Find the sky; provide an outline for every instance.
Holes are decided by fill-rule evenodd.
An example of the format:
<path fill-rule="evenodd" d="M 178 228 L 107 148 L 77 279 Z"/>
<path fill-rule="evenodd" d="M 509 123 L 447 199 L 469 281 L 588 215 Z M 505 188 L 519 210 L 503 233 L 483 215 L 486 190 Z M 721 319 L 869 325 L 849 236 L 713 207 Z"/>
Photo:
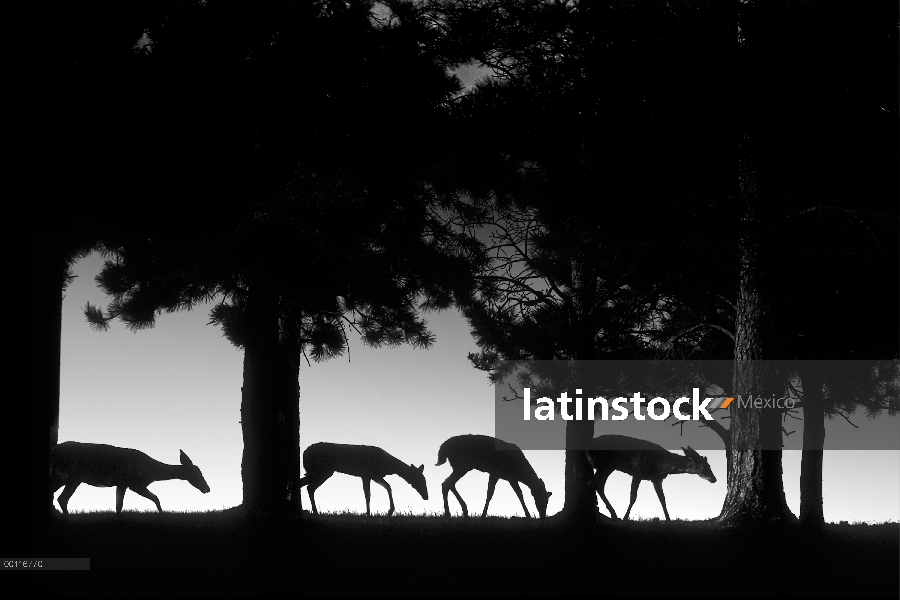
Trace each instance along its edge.
<path fill-rule="evenodd" d="M 86 324 L 82 308 L 88 301 L 105 308 L 109 300 L 94 282 L 104 260 L 94 253 L 75 264 L 75 279 L 66 291 L 63 306 L 59 441 L 91 442 L 138 449 L 163 462 L 176 465 L 182 449 L 202 471 L 212 491 L 204 495 L 183 480 L 154 482 L 149 487 L 159 498 L 164 511 L 222 510 L 242 503 L 240 409 L 243 353 L 230 344 L 216 327 L 208 325 L 210 305 L 159 317 L 154 328 L 133 333 L 117 321 L 106 332 L 95 332 Z M 300 451 L 319 441 L 378 446 L 407 463 L 424 464 L 429 496 L 426 502 L 399 476 L 388 476 L 398 513 L 442 514 L 441 483 L 452 473 L 449 464 L 435 466 L 439 446 L 450 437 L 464 433 L 494 435 L 494 392 L 484 372 L 473 369 L 465 356 L 477 349 L 462 315 L 454 310 L 424 314 L 437 341 L 428 351 L 409 347 L 370 349 L 351 337 L 349 355 L 300 368 Z M 824 510 L 826 521 L 900 521 L 900 451 L 825 451 L 823 480 Z M 663 486 L 672 519 L 707 519 L 719 514 L 725 494 L 725 451 L 702 451 L 718 480 L 715 485 L 689 474 L 669 476 Z M 316 491 L 317 506 L 321 512 L 366 512 L 361 479 L 337 473 Z M 555 514 L 563 507 L 563 451 L 524 451 L 526 456 L 551 493 L 547 514 Z M 82 484 L 68 502 L 69 511 L 114 511 L 115 488 L 97 488 Z M 472 513 L 480 514 L 485 502 L 488 475 L 473 470 L 456 485 Z M 783 458 L 785 491 L 789 508 L 799 514 L 800 451 L 786 451 Z M 524 514 L 509 484 L 499 482 L 488 515 L 520 517 Z M 617 472 L 609 478 L 605 493 L 621 518 L 629 502 L 630 476 Z M 632 518 L 664 517 L 649 481 L 642 483 Z M 156 511 L 152 502 L 129 491 L 125 495 L 124 510 Z M 373 484 L 372 513 L 385 514 L 389 506 L 386 491 Z M 537 513 L 526 486 L 522 489 L 531 514 Z M 451 514 L 461 514 L 460 507 L 450 494 Z M 311 509 L 306 487 L 301 495 L 304 509 Z M 854 423 L 865 428 L 866 418 L 857 414 Z"/>

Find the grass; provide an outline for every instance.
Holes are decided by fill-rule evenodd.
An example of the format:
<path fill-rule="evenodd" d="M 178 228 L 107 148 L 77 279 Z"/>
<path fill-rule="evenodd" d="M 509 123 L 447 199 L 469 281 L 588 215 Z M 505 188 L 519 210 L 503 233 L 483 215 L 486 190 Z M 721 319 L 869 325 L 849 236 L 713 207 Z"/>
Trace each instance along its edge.
<path fill-rule="evenodd" d="M 79 597 L 218 597 L 328 595 L 747 595 L 897 596 L 900 577 L 900 527 L 897 523 L 829 525 L 813 536 L 796 530 L 753 532 L 720 529 L 703 522 L 634 521 L 578 527 L 521 518 L 450 518 L 404 515 L 366 517 L 348 512 L 267 524 L 243 522 L 236 510 L 202 513 L 103 513 L 75 514 L 34 538 L 34 557 L 91 557 L 91 572 L 48 571 L 31 574 L 40 596 Z"/>

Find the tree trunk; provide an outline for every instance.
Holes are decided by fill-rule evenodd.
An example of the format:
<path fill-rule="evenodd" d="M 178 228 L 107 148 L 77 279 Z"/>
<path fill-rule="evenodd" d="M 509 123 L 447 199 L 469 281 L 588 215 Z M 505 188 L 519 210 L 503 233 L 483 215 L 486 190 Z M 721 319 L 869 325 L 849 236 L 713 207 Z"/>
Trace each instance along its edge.
<path fill-rule="evenodd" d="M 58 422 L 59 416 L 62 303 L 68 268 L 67 262 L 57 248 L 49 248 L 47 238 L 32 231 L 29 235 L 29 380 L 28 384 L 29 408 L 28 430 L 29 472 L 29 509 L 32 527 L 39 528 L 49 523 L 52 513 L 53 491 L 49 491 L 50 451 L 58 443 Z"/>
<path fill-rule="evenodd" d="M 598 512 L 596 493 L 586 485 L 593 475 L 593 471 L 587 459 L 584 449 L 586 445 L 593 438 L 594 422 L 590 420 L 572 420 L 566 422 L 565 482 L 565 498 L 562 514 L 565 521 L 574 522 L 587 522 L 592 523 L 596 521 Z"/>
<path fill-rule="evenodd" d="M 747 133 L 741 138 L 739 181 L 745 211 L 739 235 L 740 275 L 735 334 L 735 362 L 732 393 L 745 397 L 770 396 L 780 387 L 775 373 L 764 362 L 768 330 L 767 297 L 764 283 L 761 250 L 762 229 L 757 213 L 757 187 L 756 172 L 752 157 L 752 140 Z M 787 506 L 782 481 L 781 412 L 774 408 L 741 407 L 738 401 L 731 408 L 731 478 L 719 520 L 722 524 L 738 524 L 795 520 Z"/>
<path fill-rule="evenodd" d="M 295 352 L 289 349 L 293 346 L 279 341 L 278 297 L 258 293 L 252 295 L 247 307 L 248 327 L 244 359 L 241 416 L 244 447 L 242 459 L 243 505 L 248 514 L 277 515 L 300 515 L 300 498 L 298 484 L 300 473 L 299 440 L 299 362 Z"/>
<path fill-rule="evenodd" d="M 561 513 L 565 521 L 573 523 L 594 523 L 599 515 L 596 492 L 587 485 L 594 473 L 584 450 L 586 446 L 593 438 L 594 420 L 571 420 L 566 422 L 566 439 L 564 483 L 565 489 L 564 506 Z M 592 328 L 584 323 L 587 291 L 583 285 L 582 274 L 583 265 L 576 259 L 571 259 L 569 265 L 572 284 L 571 302 L 569 319 L 571 352 L 568 362 L 569 372 L 567 385 L 569 399 L 580 395 L 575 391 L 581 388 L 581 366 L 578 359 L 595 358 Z"/>
<path fill-rule="evenodd" d="M 781 416 L 778 410 L 735 406 L 732 410 L 731 429 L 732 444 L 731 459 L 731 478 L 721 513 L 718 519 L 723 524 L 742 524 L 796 520 L 786 504 L 782 476 L 781 450 L 774 447 L 781 443 Z M 773 387 L 764 382 L 776 383 L 762 363 L 754 361 L 741 361 L 736 363 L 735 374 L 736 389 L 741 390 L 741 395 L 770 395 Z"/>
<path fill-rule="evenodd" d="M 800 523 L 806 525 L 820 525 L 824 523 L 822 487 L 823 453 L 825 434 L 825 419 L 823 385 L 823 378 L 818 369 L 811 363 L 804 362 L 799 366 L 803 389 L 803 415 L 804 423 L 800 481 Z"/>

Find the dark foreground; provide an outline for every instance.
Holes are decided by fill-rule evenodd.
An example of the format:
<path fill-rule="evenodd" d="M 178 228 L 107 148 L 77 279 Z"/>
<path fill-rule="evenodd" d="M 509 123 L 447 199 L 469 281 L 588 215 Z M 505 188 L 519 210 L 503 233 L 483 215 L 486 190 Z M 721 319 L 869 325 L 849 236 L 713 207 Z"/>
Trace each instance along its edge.
<path fill-rule="evenodd" d="M 820 535 L 805 535 L 797 530 L 759 532 L 723 531 L 698 522 L 642 522 L 574 528 L 517 519 L 442 519 L 438 517 L 364 517 L 352 515 L 327 516 L 278 524 L 246 524 L 227 513 L 153 515 L 127 512 L 118 521 L 114 514 L 75 515 L 34 540 L 35 557 L 90 557 L 90 572 L 45 572 L 8 574 L 31 578 L 39 597 L 224 597 L 326 595 L 685 595 L 752 595 L 897 596 L 900 577 L 900 525 L 828 525 Z"/>

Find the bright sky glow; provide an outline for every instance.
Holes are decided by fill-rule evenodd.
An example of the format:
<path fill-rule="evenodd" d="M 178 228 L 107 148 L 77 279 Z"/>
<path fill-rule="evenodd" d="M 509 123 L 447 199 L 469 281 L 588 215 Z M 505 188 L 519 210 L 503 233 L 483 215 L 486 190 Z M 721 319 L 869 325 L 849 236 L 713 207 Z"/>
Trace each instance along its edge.
<path fill-rule="evenodd" d="M 175 465 L 181 448 L 203 472 L 212 492 L 204 495 L 182 480 L 151 483 L 165 511 L 219 510 L 239 504 L 242 498 L 240 404 L 243 353 L 234 348 L 208 321 L 209 306 L 160 317 L 155 328 L 132 334 L 119 322 L 103 333 L 91 331 L 81 311 L 87 300 L 104 307 L 108 302 L 93 280 L 103 263 L 96 253 L 76 264 L 77 277 L 66 292 L 63 309 L 61 396 L 59 440 L 101 443 L 138 449 L 161 461 Z M 351 338 L 351 356 L 300 368 L 301 449 L 317 441 L 378 445 L 407 463 L 424 464 L 430 494 L 427 503 L 399 477 L 389 476 L 398 512 L 442 513 L 441 483 L 451 472 L 449 465 L 435 466 L 439 445 L 451 436 L 467 433 L 494 434 L 494 394 L 484 373 L 471 368 L 465 354 L 477 350 L 464 320 L 456 311 L 425 315 L 438 341 L 428 352 L 407 347 L 372 350 Z M 827 521 L 900 521 L 900 452 L 825 451 L 824 511 Z M 704 519 L 718 515 L 725 495 L 725 450 L 704 452 L 719 482 L 712 484 L 690 475 L 675 475 L 665 481 L 666 500 L 672 519 Z M 321 511 L 366 511 L 360 478 L 336 474 L 316 492 L 317 503 Z M 563 451 L 528 451 L 524 452 L 551 492 L 548 514 L 559 512 L 563 501 Z M 81 485 L 69 502 L 69 511 L 110 511 L 115 509 L 115 489 Z M 456 485 L 472 511 L 480 514 L 486 493 L 488 475 L 472 471 Z M 795 514 L 799 512 L 800 452 L 784 452 L 784 478 L 788 504 Z M 521 508 L 508 483 L 499 482 L 488 514 L 522 516 Z M 615 472 L 607 482 L 607 496 L 621 516 L 628 505 L 630 476 Z M 663 517 L 652 486 L 644 481 L 632 514 L 642 518 Z M 124 505 L 126 510 L 155 510 L 152 502 L 128 491 Z M 389 505 L 385 491 L 372 485 L 372 512 L 383 514 Z M 526 502 L 534 513 L 534 502 L 525 488 Z M 451 511 L 459 515 L 459 506 L 451 496 Z M 302 492 L 304 508 L 310 508 L 307 492 Z"/>

